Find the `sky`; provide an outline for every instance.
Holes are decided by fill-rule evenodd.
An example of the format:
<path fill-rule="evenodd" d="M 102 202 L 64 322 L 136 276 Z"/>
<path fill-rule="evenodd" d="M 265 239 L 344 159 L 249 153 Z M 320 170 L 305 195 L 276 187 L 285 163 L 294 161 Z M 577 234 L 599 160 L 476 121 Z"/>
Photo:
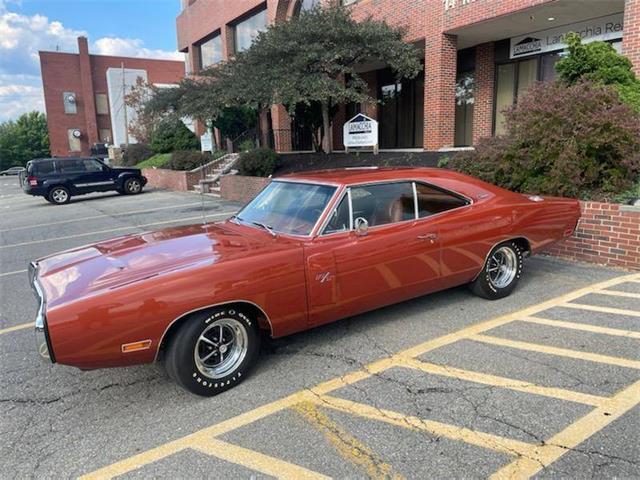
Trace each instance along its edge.
<path fill-rule="evenodd" d="M 88 37 L 90 53 L 96 54 L 184 60 L 184 56 L 176 51 L 176 32 L 175 21 L 180 9 L 180 0 L 0 0 L 0 122 L 16 118 L 24 112 L 35 110 L 44 111 L 44 103 L 38 53 L 39 50 L 59 51 L 77 53 L 77 36 L 84 35 Z"/>

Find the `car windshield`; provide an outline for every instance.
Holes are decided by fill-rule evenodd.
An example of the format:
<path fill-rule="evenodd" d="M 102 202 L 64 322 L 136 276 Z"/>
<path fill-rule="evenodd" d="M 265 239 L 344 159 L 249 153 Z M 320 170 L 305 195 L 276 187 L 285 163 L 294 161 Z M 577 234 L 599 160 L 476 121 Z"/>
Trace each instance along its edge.
<path fill-rule="evenodd" d="M 300 183 L 275 181 L 267 186 L 259 195 L 234 217 L 240 222 L 275 232 L 296 235 L 308 236 L 335 192 L 337 188 L 332 186 Z"/>

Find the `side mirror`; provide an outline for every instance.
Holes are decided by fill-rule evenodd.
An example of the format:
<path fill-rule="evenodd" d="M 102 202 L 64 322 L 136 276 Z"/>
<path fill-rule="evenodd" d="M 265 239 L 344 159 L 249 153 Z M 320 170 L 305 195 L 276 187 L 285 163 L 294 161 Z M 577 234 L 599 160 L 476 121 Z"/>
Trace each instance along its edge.
<path fill-rule="evenodd" d="M 366 236 L 368 233 L 369 225 L 367 220 L 366 219 L 362 217 L 357 217 L 354 222 L 354 226 L 355 232 L 357 236 Z"/>

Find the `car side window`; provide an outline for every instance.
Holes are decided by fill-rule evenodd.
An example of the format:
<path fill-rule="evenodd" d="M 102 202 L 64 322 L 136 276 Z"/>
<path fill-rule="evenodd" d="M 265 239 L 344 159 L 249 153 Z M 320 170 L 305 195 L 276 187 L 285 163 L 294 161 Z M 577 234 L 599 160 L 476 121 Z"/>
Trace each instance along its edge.
<path fill-rule="evenodd" d="M 40 162 L 32 164 L 31 168 L 36 170 L 38 175 L 42 176 L 43 175 L 48 175 L 53 173 L 54 171 L 54 165 L 53 161 L 43 161 L 45 162 Z"/>
<path fill-rule="evenodd" d="M 467 200 L 424 184 L 416 183 L 416 189 L 419 218 L 429 217 L 428 216 L 464 206 L 469 203 Z"/>
<path fill-rule="evenodd" d="M 82 173 L 86 172 L 83 160 L 78 160 L 75 159 L 71 160 L 66 160 L 59 163 L 60 170 L 63 174 L 76 173 Z"/>
<path fill-rule="evenodd" d="M 415 206 L 412 182 L 399 182 L 386 184 L 372 185 L 352 188 L 351 193 L 353 213 L 353 219 L 361 217 L 367 220 L 369 226 L 377 226 L 415 219 Z"/>
<path fill-rule="evenodd" d="M 340 232 L 344 232 L 350 229 L 349 207 L 348 196 L 345 194 L 338 206 L 334 209 L 326 226 L 323 232 L 323 235 Z"/>
<path fill-rule="evenodd" d="M 83 160 L 84 166 L 87 172 L 102 172 L 103 170 L 103 165 L 99 162 L 95 160 L 91 159 L 86 159 L 88 160 Z"/>

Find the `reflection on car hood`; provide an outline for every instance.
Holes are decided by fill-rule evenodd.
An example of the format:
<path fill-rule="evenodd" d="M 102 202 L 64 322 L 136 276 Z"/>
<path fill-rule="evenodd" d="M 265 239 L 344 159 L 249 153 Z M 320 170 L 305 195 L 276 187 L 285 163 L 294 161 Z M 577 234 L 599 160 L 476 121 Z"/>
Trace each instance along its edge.
<path fill-rule="evenodd" d="M 247 235 L 254 232 L 227 222 L 219 224 L 195 225 L 171 228 L 153 232 L 125 236 L 70 250 L 38 260 L 38 275 L 46 296 L 48 308 L 98 292 L 119 287 L 171 272 L 210 265 L 258 253 L 273 246 L 273 242 L 268 242 L 263 235 Z"/>

